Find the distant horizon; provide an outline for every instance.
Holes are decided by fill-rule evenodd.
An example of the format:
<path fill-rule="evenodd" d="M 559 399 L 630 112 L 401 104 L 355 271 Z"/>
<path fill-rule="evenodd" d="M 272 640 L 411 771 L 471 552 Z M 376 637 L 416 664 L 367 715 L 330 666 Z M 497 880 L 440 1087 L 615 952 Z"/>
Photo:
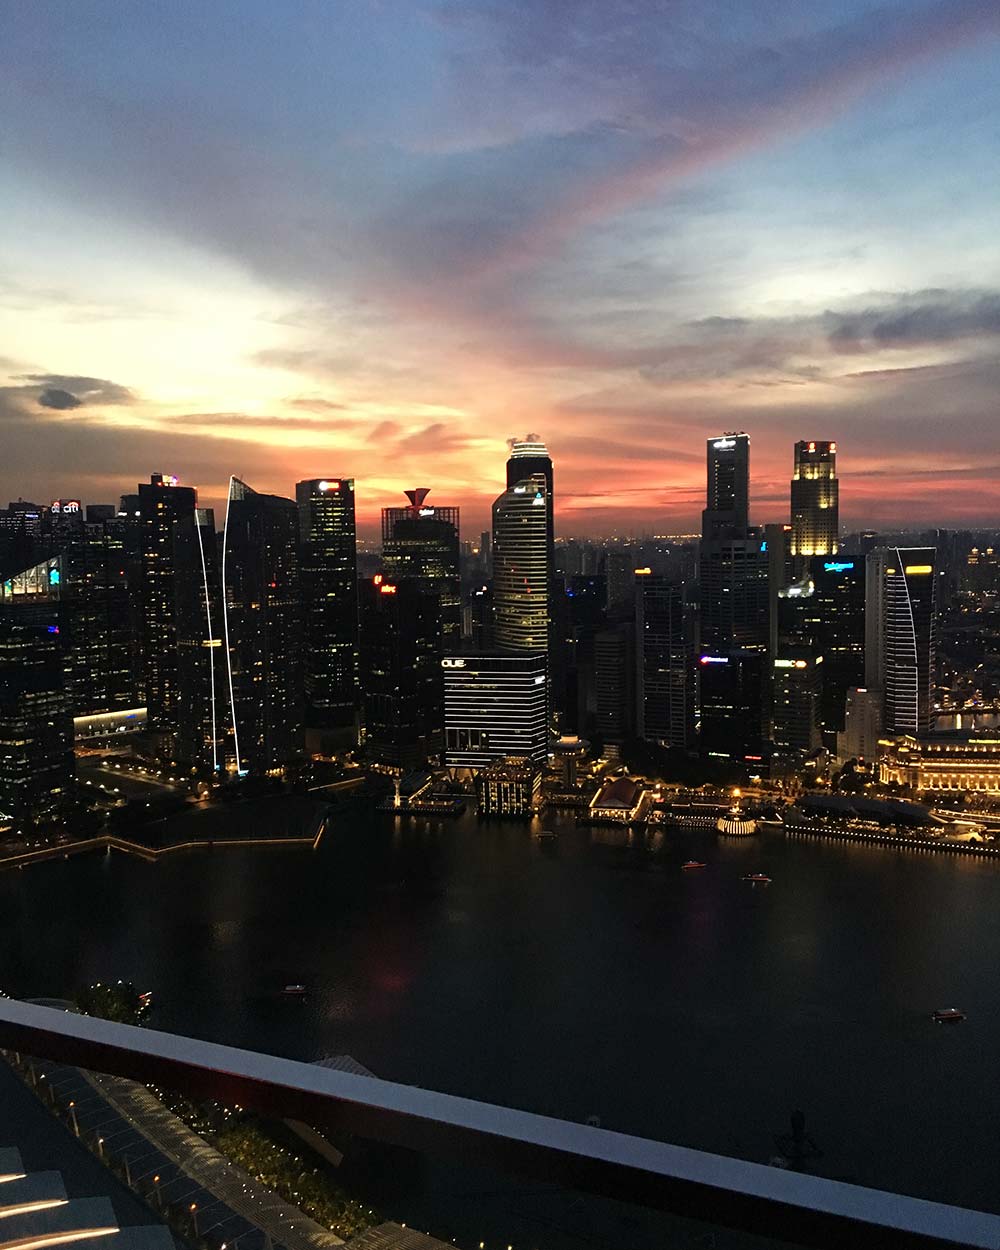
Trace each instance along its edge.
<path fill-rule="evenodd" d="M 556 540 L 622 540 L 700 538 L 701 506 L 690 525 L 638 522 L 630 528 L 584 529 L 578 525 L 568 529 L 560 523 L 559 465 L 554 457 Z M 888 534 L 919 533 L 934 529 L 991 533 L 1000 533 L 1000 515 L 989 520 L 935 518 L 876 521 L 841 520 L 840 534 L 849 535 L 871 530 Z M 0 485 L 0 508 L 19 502 L 28 502 L 46 508 L 56 499 L 79 499 L 84 509 L 89 505 L 118 505 L 122 496 L 134 493 L 140 481 L 148 481 L 152 472 L 173 472 L 156 468 L 128 483 L 112 497 L 88 498 L 78 493 L 43 492 L 40 497 L 24 492 L 13 493 Z M 404 506 L 406 486 L 377 504 L 365 505 L 364 483 L 354 476 L 358 538 L 367 542 L 379 538 L 381 508 Z M 471 505 L 460 502 L 462 539 L 477 539 L 482 532 L 491 530 L 490 505 L 504 487 L 499 478 L 493 495 L 489 495 L 485 511 L 480 500 Z M 197 482 L 178 475 L 178 485 L 192 487 L 198 492 L 198 507 L 214 511 L 216 528 L 221 529 L 226 507 L 226 492 L 211 498 Z M 766 515 L 755 508 L 754 480 L 751 467 L 751 524 L 761 527 L 769 523 L 788 523 L 790 508 L 787 482 L 783 511 L 779 514 L 777 500 L 773 511 Z M 310 472 L 291 481 L 287 489 L 270 488 L 261 482 L 248 481 L 247 485 L 261 493 L 277 495 L 294 501 L 295 482 L 325 476 L 317 472 Z M 453 498 L 434 498 L 439 492 L 432 486 L 427 505 L 446 506 L 456 504 Z M 849 482 L 838 472 L 842 519 L 845 495 L 850 498 Z M 327 477 L 351 478 L 351 473 L 331 473 Z M 501 471 L 506 461 L 503 456 L 500 461 Z"/>

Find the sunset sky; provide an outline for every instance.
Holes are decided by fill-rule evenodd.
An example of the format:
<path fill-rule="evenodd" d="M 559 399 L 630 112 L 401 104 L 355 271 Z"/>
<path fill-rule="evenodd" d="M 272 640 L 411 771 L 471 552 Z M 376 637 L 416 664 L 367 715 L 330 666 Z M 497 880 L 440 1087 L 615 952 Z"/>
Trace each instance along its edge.
<path fill-rule="evenodd" d="M 465 534 L 479 530 L 502 483 L 507 436 L 537 431 L 555 458 L 558 531 L 562 534 L 690 530 L 704 502 L 704 437 L 728 428 L 751 433 L 754 521 L 784 519 L 795 439 L 837 439 L 844 524 L 1000 524 L 1000 4 L 995 0 L 212 0 L 44 0 L 6 7 L 0 54 L 0 498 L 113 500 L 154 471 L 175 473 L 217 505 L 233 472 L 259 489 L 288 495 L 299 477 L 354 476 L 364 524 L 409 486 L 432 486 L 431 502 L 462 504 Z"/>

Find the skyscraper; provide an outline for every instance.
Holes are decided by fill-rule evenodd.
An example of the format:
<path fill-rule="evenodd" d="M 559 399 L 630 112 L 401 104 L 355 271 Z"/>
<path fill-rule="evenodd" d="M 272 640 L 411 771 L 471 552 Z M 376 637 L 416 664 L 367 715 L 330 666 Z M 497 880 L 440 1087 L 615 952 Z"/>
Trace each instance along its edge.
<path fill-rule="evenodd" d="M 749 436 L 743 432 L 728 432 L 719 437 L 709 439 L 707 443 L 707 485 L 706 508 L 703 513 L 702 537 L 709 538 L 725 532 L 738 536 L 745 534 L 749 525 Z"/>
<path fill-rule="evenodd" d="M 301 633 L 297 539 L 298 523 L 297 504 L 286 498 L 258 493 L 234 476 L 230 481 L 222 554 L 224 639 L 233 755 L 238 772 L 263 775 L 281 770 L 302 752 L 302 713 L 300 689 Z"/>
<path fill-rule="evenodd" d="M 18 605 L 9 598 L 0 605 L 0 817 L 10 817 L 16 831 L 50 823 L 64 815 L 72 802 L 75 771 L 72 718 L 66 686 L 58 623 L 23 623 Z"/>
<path fill-rule="evenodd" d="M 295 488 L 299 519 L 301 597 L 302 601 L 306 744 L 309 751 L 328 752 L 356 745 L 359 704 L 358 608 L 355 503 L 354 479 L 329 478 L 300 481 Z"/>
<path fill-rule="evenodd" d="M 865 580 L 864 563 L 859 559 L 813 557 L 805 560 L 803 576 L 784 587 L 779 596 L 776 626 L 779 642 L 773 653 L 774 658 L 789 658 L 788 648 L 805 648 L 811 658 L 823 656 L 820 719 L 826 747 L 836 750 L 837 734 L 845 729 L 845 711 L 848 689 L 865 684 Z"/>
<path fill-rule="evenodd" d="M 440 507 L 425 503 L 430 488 L 417 488 L 405 491 L 410 507 L 382 508 L 382 556 L 385 575 L 391 581 L 407 580 L 416 582 L 424 592 L 438 595 L 440 602 L 443 647 L 445 651 L 458 649 L 461 636 L 461 580 L 459 560 L 460 538 L 460 511 L 458 507 Z"/>
<path fill-rule="evenodd" d="M 156 473 L 147 484 L 139 484 L 141 639 L 148 722 L 161 758 L 211 767 L 216 751 L 215 727 L 212 719 L 214 684 L 209 673 L 214 658 L 206 659 L 203 644 L 215 638 L 207 620 L 210 610 L 210 568 L 214 566 L 215 540 L 214 519 L 210 510 L 198 510 L 196 490 L 180 486 L 175 477 Z"/>
<path fill-rule="evenodd" d="M 550 637 L 550 561 L 548 511 L 548 487 L 544 474 L 535 473 L 517 481 L 501 494 L 493 505 L 493 577 L 494 643 L 500 651 L 548 654 Z"/>
<path fill-rule="evenodd" d="M 563 711 L 565 695 L 565 657 L 563 649 L 559 644 L 556 621 L 557 613 L 557 585 L 555 552 L 553 464 L 545 443 L 535 434 L 528 434 L 522 439 L 511 438 L 508 442 L 510 453 L 506 466 L 506 478 L 508 493 L 527 479 L 540 477 L 544 479 L 545 569 L 548 622 L 545 650 L 548 659 L 550 680 L 547 686 L 550 710 Z M 494 579 L 496 579 L 496 529 L 494 523 Z M 502 649 L 508 649 L 508 643 L 500 642 L 498 636 L 497 645 Z"/>
<path fill-rule="evenodd" d="M 693 635 L 683 589 L 665 578 L 643 571 L 635 573 L 637 734 L 640 738 L 672 747 L 685 748 L 690 744 L 694 730 L 694 658 Z"/>
<path fill-rule="evenodd" d="M 791 483 L 791 530 L 790 553 L 792 557 L 833 556 L 839 551 L 839 485 L 836 473 L 836 442 L 802 441 L 795 443 L 793 477 Z"/>
<path fill-rule="evenodd" d="M 936 579 L 936 552 L 934 548 L 893 548 L 878 548 L 868 555 L 865 612 L 865 656 L 866 688 L 881 691 L 882 729 L 884 733 L 917 735 L 929 731 L 932 724 L 935 653 Z"/>
<path fill-rule="evenodd" d="M 701 717 L 700 750 L 707 756 L 759 764 L 765 756 L 764 735 L 763 671 L 766 657 L 760 650 L 732 650 L 723 655 L 704 653 L 699 656 Z"/>
<path fill-rule="evenodd" d="M 723 654 L 729 650 L 766 650 L 769 643 L 767 541 L 758 529 L 749 527 L 749 437 L 742 431 L 707 440 L 707 496 L 699 555 L 700 651 Z"/>
<path fill-rule="evenodd" d="M 213 509 L 196 508 L 193 513 L 175 521 L 173 539 L 174 562 L 177 572 L 174 587 L 179 713 L 173 740 L 172 756 L 180 763 L 202 773 L 218 774 L 225 759 L 227 693 L 219 548 Z"/>
<path fill-rule="evenodd" d="M 778 656 L 772 660 L 773 676 L 771 717 L 773 743 L 778 752 L 787 755 L 812 752 L 821 745 L 821 680 L 824 664 L 824 656 L 815 654 L 810 647 L 781 646 Z"/>
<path fill-rule="evenodd" d="M 509 757 L 528 760 L 534 770 L 540 771 L 546 760 L 548 743 L 546 683 L 548 679 L 544 654 L 445 656 L 441 662 L 444 678 L 445 720 L 445 762 L 449 768 L 477 770 Z"/>
<path fill-rule="evenodd" d="M 440 752 L 443 726 L 443 694 L 440 609 L 439 596 L 422 592 L 417 582 L 405 581 L 394 582 L 379 574 L 361 583 L 361 660 L 365 746 L 370 759 L 405 770 L 419 766 Z"/>

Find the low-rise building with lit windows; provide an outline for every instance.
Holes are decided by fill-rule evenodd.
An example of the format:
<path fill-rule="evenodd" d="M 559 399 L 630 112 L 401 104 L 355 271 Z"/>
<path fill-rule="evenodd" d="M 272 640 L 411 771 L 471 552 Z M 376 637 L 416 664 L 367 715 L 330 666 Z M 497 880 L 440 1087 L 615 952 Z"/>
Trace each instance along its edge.
<path fill-rule="evenodd" d="M 535 762 L 526 757 L 506 757 L 479 771 L 475 781 L 479 812 L 483 815 L 498 816 L 530 817 L 540 801 L 541 791 L 541 774 Z"/>
<path fill-rule="evenodd" d="M 1000 795 L 1000 731 L 980 731 L 929 735 L 918 738 L 906 736 L 880 742 L 879 779 L 884 784 L 894 783 L 911 787 L 916 791 L 963 792 Z"/>

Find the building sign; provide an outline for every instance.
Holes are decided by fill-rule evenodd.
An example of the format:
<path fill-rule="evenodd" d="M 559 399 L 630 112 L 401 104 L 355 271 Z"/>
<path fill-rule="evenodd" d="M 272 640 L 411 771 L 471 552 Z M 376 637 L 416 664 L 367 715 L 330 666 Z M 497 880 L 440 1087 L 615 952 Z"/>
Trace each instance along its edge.
<path fill-rule="evenodd" d="M 443 658 L 441 664 L 443 668 L 457 669 L 466 668 L 466 660 L 463 658 Z"/>

